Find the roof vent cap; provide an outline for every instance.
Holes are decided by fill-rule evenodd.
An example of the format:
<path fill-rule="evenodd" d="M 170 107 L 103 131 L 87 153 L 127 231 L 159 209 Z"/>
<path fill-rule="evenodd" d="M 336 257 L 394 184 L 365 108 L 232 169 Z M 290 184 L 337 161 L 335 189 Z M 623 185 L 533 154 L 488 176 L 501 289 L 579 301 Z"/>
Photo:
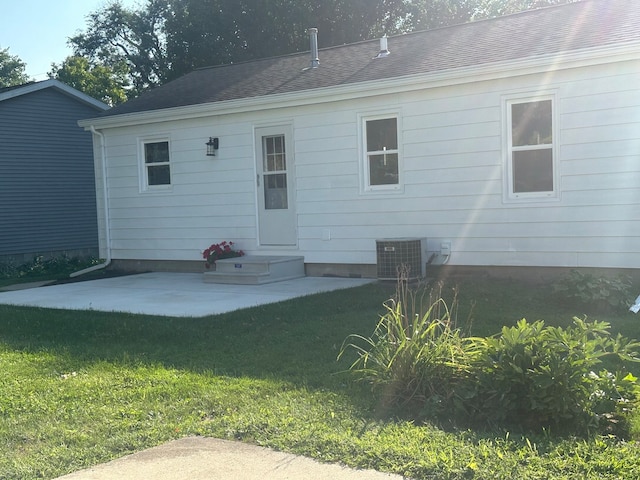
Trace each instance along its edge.
<path fill-rule="evenodd" d="M 388 49 L 388 40 L 386 34 L 384 36 L 380 38 L 380 49 L 379 53 L 373 58 L 384 58 L 390 55 L 390 51 Z"/>
<path fill-rule="evenodd" d="M 317 37 L 318 29 L 316 28 L 309 28 L 308 32 L 310 39 L 311 61 L 309 68 L 314 68 L 312 69 L 318 68 L 319 64 L 320 64 L 318 50 L 318 41 Z"/>

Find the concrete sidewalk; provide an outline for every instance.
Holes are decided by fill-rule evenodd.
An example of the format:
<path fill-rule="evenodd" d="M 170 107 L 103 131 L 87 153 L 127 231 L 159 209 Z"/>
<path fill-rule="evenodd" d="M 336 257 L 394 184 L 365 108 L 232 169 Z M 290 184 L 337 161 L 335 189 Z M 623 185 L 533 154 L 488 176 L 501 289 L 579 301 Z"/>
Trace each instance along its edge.
<path fill-rule="evenodd" d="M 20 290 L 0 292 L 0 304 L 79 310 L 91 310 L 182 317 L 202 317 L 265 304 L 278 302 L 312 294 L 359 286 L 374 281 L 370 279 L 311 277 L 259 285 L 237 285 L 204 283 L 202 274 L 153 272 L 143 274 L 124 276 Z"/>
<path fill-rule="evenodd" d="M 251 480 L 403 480 L 403 476 L 387 474 L 371 470 L 356 470 L 333 464 L 323 464 L 307 458 L 242 443 L 203 437 L 187 437 L 101 465 L 61 477 L 57 480 Z"/>

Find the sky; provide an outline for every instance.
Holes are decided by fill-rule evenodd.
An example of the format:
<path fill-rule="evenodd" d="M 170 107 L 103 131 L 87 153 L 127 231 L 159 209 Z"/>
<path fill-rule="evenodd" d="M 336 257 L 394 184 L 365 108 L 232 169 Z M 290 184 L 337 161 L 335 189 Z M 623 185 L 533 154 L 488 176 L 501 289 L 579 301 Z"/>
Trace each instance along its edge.
<path fill-rule="evenodd" d="M 48 78 L 47 74 L 51 69 L 52 62 L 59 64 L 73 52 L 67 45 L 67 39 L 78 32 L 86 29 L 86 16 L 108 4 L 110 0 L 2 0 L 2 7 L 0 11 L 0 49 L 9 49 L 8 53 L 13 56 L 18 56 L 26 65 L 26 74 L 34 80 L 44 80 Z M 122 4 L 128 7 L 134 7 L 141 4 L 141 0 L 121 0 Z"/>

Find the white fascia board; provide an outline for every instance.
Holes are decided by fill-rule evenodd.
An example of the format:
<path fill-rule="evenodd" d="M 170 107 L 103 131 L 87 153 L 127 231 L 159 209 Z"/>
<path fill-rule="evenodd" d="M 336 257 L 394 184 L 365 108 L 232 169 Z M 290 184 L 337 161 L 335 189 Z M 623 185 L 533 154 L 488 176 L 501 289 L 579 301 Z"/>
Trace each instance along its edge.
<path fill-rule="evenodd" d="M 79 126 L 89 129 L 93 126 L 102 129 L 198 118 L 272 109 L 302 106 L 389 94 L 421 90 L 488 80 L 493 80 L 581 67 L 640 59 L 640 42 L 593 48 L 489 64 L 445 70 L 438 72 L 417 74 L 399 77 L 278 94 L 155 110 L 124 114 L 111 117 L 87 119 L 78 121 Z"/>

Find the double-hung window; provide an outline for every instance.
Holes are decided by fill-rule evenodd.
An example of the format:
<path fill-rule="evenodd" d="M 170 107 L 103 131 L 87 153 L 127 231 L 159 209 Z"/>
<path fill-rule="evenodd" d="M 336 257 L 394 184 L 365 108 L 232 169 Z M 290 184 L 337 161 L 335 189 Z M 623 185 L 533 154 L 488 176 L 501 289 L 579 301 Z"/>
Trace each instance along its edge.
<path fill-rule="evenodd" d="M 153 140 L 145 140 L 141 142 L 142 166 L 142 175 L 143 179 L 142 186 L 143 190 L 149 190 L 166 188 L 171 186 L 170 148 L 168 139 L 155 139 Z"/>
<path fill-rule="evenodd" d="M 364 168 L 365 190 L 398 190 L 400 183 L 399 149 L 398 144 L 398 116 L 386 116 L 384 117 L 375 117 L 363 118 Z"/>
<path fill-rule="evenodd" d="M 508 199 L 524 199 L 531 198 L 536 199 L 556 197 L 558 191 L 556 170 L 554 101 L 552 96 L 530 99 L 509 100 L 506 104 L 507 146 L 507 167 Z"/>

